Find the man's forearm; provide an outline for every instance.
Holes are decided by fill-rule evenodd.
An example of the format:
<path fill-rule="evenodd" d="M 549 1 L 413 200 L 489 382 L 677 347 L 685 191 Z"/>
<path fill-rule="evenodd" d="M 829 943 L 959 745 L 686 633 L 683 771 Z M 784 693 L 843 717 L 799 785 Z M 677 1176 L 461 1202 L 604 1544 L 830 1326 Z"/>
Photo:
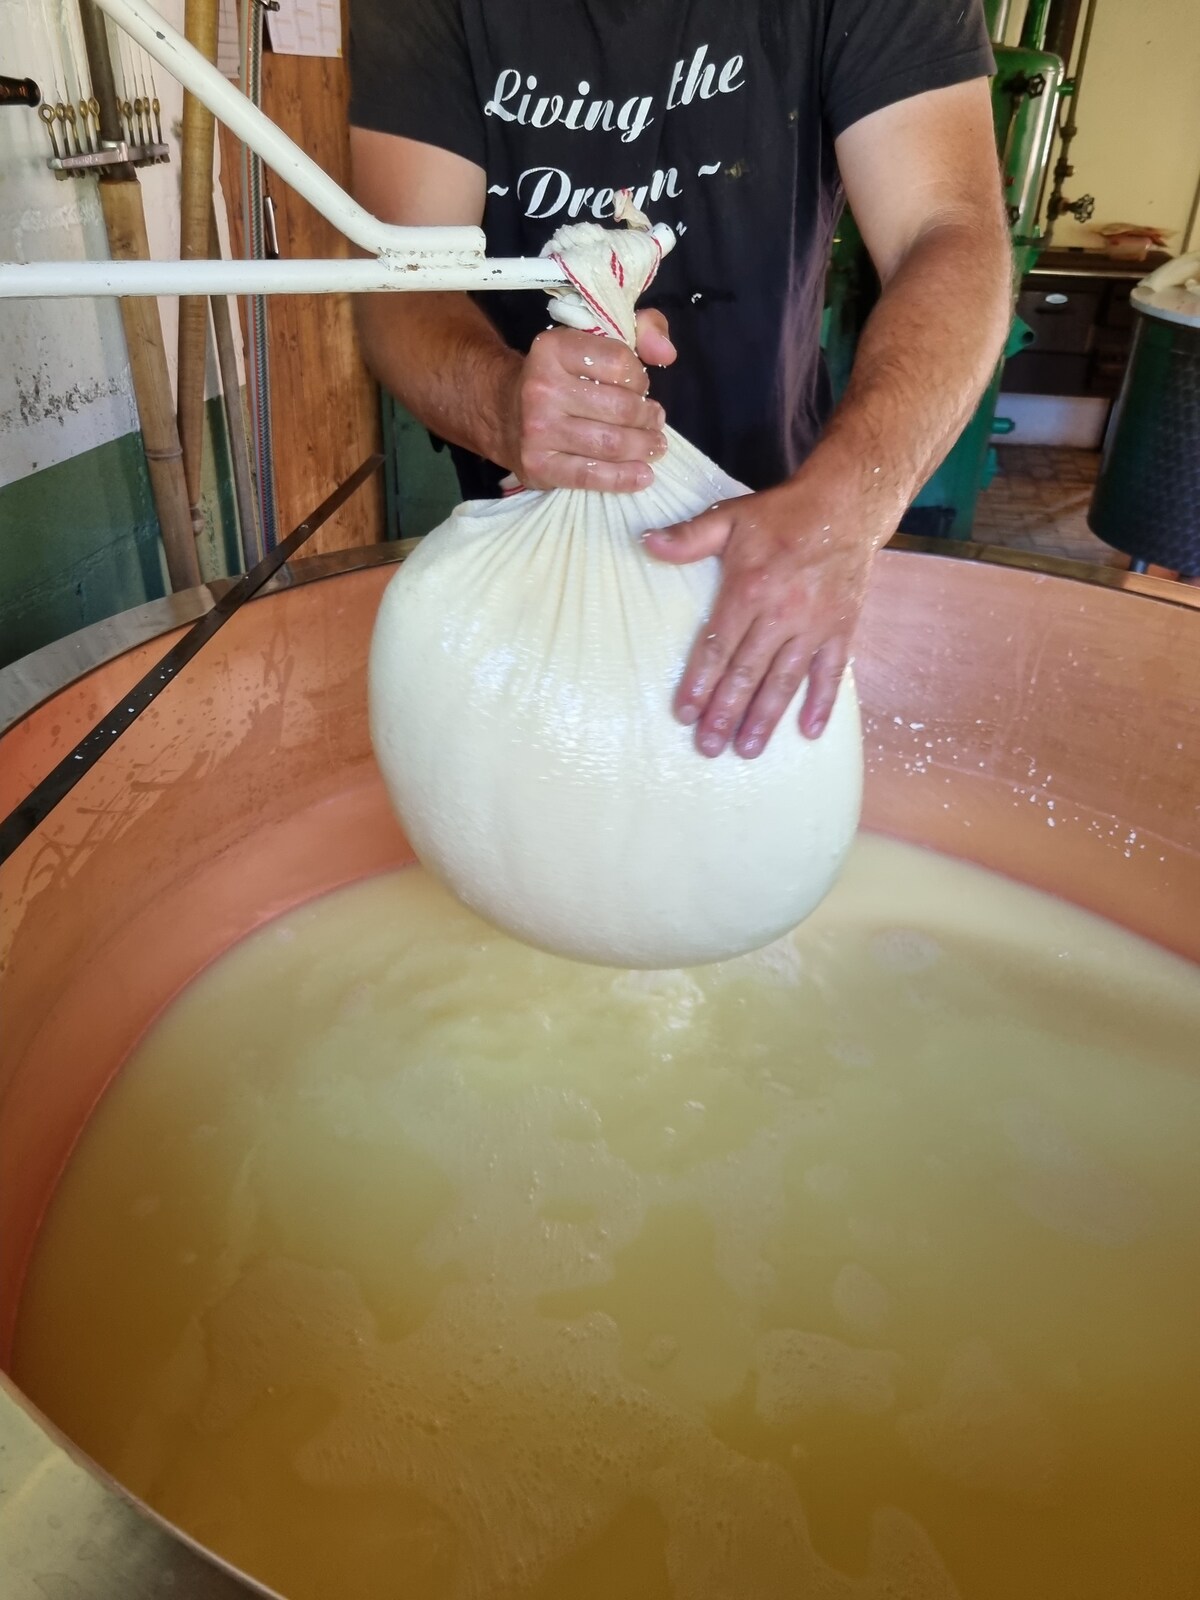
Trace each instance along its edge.
<path fill-rule="evenodd" d="M 631 492 L 654 481 L 650 464 L 666 452 L 663 407 L 647 398 L 648 378 L 637 354 L 621 340 L 599 339 L 592 332 L 560 327 L 538 334 L 526 356 L 509 349 L 481 310 L 463 294 L 401 293 L 360 297 L 356 311 L 365 354 L 378 379 L 432 432 L 509 470 L 528 488 L 585 488 L 605 492 Z M 669 363 L 675 353 L 663 330 L 648 312 L 649 325 L 638 329 L 656 360 Z"/>
<path fill-rule="evenodd" d="M 862 334 L 847 392 L 801 475 L 826 472 L 861 490 L 879 505 L 884 526 L 891 512 L 897 520 L 961 433 L 996 366 L 1011 316 L 1011 256 L 999 223 L 994 230 L 974 224 L 949 223 L 930 228 L 910 249 L 887 284 Z"/>
<path fill-rule="evenodd" d="M 365 358 L 382 385 L 416 418 L 439 437 L 511 469 L 510 419 L 512 388 L 523 358 L 507 347 L 487 317 L 465 294 L 406 292 L 361 297 L 355 313 Z"/>

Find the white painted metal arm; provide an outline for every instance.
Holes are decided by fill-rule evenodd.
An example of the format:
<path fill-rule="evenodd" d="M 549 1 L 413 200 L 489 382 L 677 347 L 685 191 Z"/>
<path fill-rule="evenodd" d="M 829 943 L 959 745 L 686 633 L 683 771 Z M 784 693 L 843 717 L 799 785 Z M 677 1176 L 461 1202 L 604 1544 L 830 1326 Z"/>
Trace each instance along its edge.
<path fill-rule="evenodd" d="M 388 255 L 367 259 L 279 260 L 223 259 L 56 262 L 27 265 L 0 264 L 0 298 L 82 298 L 112 296 L 307 294 L 335 292 L 358 293 L 401 290 L 474 291 L 502 289 L 546 289 L 566 280 L 557 263 L 537 258 L 469 258 L 431 252 L 410 258 Z"/>
<path fill-rule="evenodd" d="M 451 290 L 544 289 L 567 280 L 561 267 L 546 258 L 487 258 L 484 231 L 476 227 L 401 227 L 381 222 L 364 209 L 144 0 L 95 0 L 108 15 L 346 237 L 372 254 L 373 259 L 299 260 L 121 261 L 21 264 L 0 262 L 0 298 L 363 292 L 382 290 Z M 669 228 L 654 229 L 666 252 L 675 241 Z"/>

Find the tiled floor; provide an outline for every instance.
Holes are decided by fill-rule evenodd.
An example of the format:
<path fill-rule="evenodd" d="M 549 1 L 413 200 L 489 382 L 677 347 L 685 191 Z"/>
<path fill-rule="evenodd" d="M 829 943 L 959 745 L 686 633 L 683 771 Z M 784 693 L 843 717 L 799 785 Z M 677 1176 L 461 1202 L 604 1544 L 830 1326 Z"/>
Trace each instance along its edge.
<path fill-rule="evenodd" d="M 1000 471 L 978 502 L 973 537 L 977 542 L 1054 555 L 1101 565 L 1126 567 L 1129 560 L 1093 535 L 1087 525 L 1086 514 L 1100 462 L 1100 453 L 1075 449 L 1032 446 L 1006 446 L 999 449 Z"/>

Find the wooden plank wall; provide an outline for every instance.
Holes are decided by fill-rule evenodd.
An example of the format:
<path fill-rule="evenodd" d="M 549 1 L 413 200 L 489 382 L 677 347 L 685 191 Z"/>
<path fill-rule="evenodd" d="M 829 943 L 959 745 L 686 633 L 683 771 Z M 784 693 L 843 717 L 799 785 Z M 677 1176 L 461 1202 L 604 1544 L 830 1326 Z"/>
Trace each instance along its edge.
<path fill-rule="evenodd" d="M 381 444 L 379 390 L 363 363 L 354 328 L 350 297 L 344 295 L 274 296 L 268 300 L 268 331 L 271 371 L 279 533 L 284 536 Z M 348 74 L 345 60 L 266 54 L 263 58 L 263 110 L 343 187 L 349 187 Z M 343 257 L 351 253 L 349 243 L 279 179 L 268 174 L 269 191 L 274 201 L 281 256 L 297 258 Z M 304 552 L 313 554 L 379 541 L 384 535 L 383 474 L 364 487 L 311 539 Z M 221 171 L 234 253 L 243 251 L 240 143 L 221 126 Z M 239 301 L 245 338 L 245 301 Z"/>

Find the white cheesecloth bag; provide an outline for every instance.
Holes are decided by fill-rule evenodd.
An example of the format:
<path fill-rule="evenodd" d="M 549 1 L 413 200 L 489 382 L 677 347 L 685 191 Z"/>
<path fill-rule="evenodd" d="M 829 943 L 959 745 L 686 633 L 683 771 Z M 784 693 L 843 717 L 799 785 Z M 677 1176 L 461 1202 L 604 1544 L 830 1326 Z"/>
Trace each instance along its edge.
<path fill-rule="evenodd" d="M 466 503 L 423 540 L 386 589 L 375 627 L 369 665 L 370 733 L 392 804 L 420 861 L 483 917 L 532 945 L 586 962 L 626 967 L 671 968 L 720 961 L 762 946 L 794 927 L 816 906 L 834 882 L 857 827 L 863 779 L 857 694 L 848 673 L 826 732 L 813 743 L 797 731 L 799 693 L 762 756 L 703 758 L 671 707 L 693 641 L 709 616 L 722 572 L 717 558 L 678 567 L 657 562 L 640 543 L 643 533 L 688 519 L 722 499 L 749 492 L 670 429 L 653 485 L 634 494 L 523 490 L 500 500 Z M 626 204 L 627 228 L 578 223 L 559 230 L 544 251 L 563 262 L 574 287 L 552 291 L 556 319 L 635 342 L 635 302 L 655 274 L 662 251 L 641 214 Z"/>

